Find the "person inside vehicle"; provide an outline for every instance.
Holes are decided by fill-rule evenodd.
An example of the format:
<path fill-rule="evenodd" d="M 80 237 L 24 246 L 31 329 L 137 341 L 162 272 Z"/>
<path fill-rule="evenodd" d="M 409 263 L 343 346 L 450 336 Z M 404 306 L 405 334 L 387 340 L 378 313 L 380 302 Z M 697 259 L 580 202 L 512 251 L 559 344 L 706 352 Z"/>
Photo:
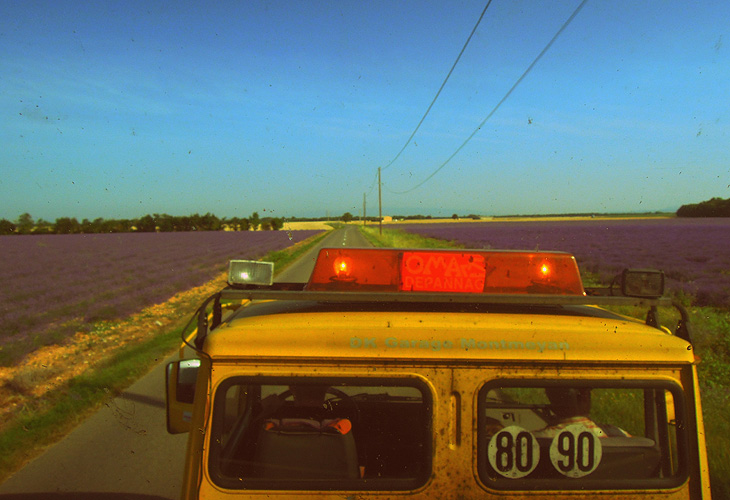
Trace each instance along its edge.
<path fill-rule="evenodd" d="M 315 385 L 304 384 L 300 385 L 291 385 L 284 395 L 271 395 L 262 402 L 263 410 L 259 418 L 265 421 L 265 429 L 271 429 L 304 427 L 336 431 L 342 434 L 346 434 L 351 430 L 352 426 L 350 419 L 336 414 L 337 408 L 327 398 L 327 392 L 335 393 L 333 389 L 326 385 Z M 289 394 L 293 400 L 288 404 L 284 401 Z"/>
<path fill-rule="evenodd" d="M 591 389 L 586 387 L 579 388 L 571 387 L 549 387 L 544 390 L 550 403 L 550 409 L 555 416 L 555 421 L 544 428 L 535 432 L 536 437 L 553 437 L 557 435 L 568 426 L 574 424 L 581 424 L 599 438 L 603 438 L 619 436 L 629 436 L 629 434 L 615 426 L 597 424 L 590 418 L 591 404 Z"/>

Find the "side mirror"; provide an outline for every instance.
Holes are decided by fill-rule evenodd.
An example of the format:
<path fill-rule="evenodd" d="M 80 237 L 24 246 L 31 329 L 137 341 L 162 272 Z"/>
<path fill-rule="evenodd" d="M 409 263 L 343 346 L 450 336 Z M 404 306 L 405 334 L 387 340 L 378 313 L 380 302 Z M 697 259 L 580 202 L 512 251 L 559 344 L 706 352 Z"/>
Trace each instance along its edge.
<path fill-rule="evenodd" d="M 197 379 L 200 363 L 199 358 L 172 362 L 167 365 L 166 376 L 166 411 L 167 429 L 169 433 L 174 434 L 189 432 L 191 428 L 191 424 Z"/>
<path fill-rule="evenodd" d="M 641 298 L 660 298 L 664 293 L 664 275 L 663 271 L 644 269 L 625 269 L 622 274 L 621 285 L 622 294 L 625 296 Z"/>

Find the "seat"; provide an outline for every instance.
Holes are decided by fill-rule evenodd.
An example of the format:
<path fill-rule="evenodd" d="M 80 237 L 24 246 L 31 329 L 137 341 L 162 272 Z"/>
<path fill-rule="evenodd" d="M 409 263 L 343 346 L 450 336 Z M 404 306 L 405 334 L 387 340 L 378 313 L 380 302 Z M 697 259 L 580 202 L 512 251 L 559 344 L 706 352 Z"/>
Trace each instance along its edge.
<path fill-rule="evenodd" d="M 642 437 L 610 437 L 601 440 L 603 455 L 600 464 L 597 469 L 591 476 L 597 479 L 642 479 L 658 477 L 661 455 L 660 450 L 653 440 Z"/>
<path fill-rule="evenodd" d="M 351 424 L 348 419 L 331 419 L 320 421 L 308 419 L 284 418 L 265 420 L 258 433 L 254 460 L 257 477 L 271 479 L 354 479 L 359 477 L 358 457 Z"/>

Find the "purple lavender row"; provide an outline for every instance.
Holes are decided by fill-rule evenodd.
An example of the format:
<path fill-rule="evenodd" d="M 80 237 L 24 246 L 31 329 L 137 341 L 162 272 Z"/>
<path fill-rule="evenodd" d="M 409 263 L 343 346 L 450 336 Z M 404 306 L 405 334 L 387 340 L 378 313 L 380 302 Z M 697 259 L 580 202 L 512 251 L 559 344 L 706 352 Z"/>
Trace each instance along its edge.
<path fill-rule="evenodd" d="M 281 250 L 320 231 L 262 231 L 253 232 L 121 233 L 117 234 L 0 236 L 0 278 L 4 284 L 0 291 L 0 319 L 5 333 L 0 339 L 0 345 L 32 335 L 47 328 L 52 324 L 59 325 L 75 318 L 83 318 L 88 321 L 121 317 L 153 304 L 165 301 L 177 292 L 203 284 L 225 270 L 229 259 L 256 259 L 273 250 Z"/>
<path fill-rule="evenodd" d="M 613 220 L 480 222 L 457 224 L 399 224 L 394 227 L 425 236 L 456 241 L 470 248 L 481 248 L 567 251 L 575 255 L 581 271 L 595 273 L 605 282 L 627 267 L 661 269 L 666 273 L 669 287 L 693 296 L 695 305 L 730 306 L 730 219 L 639 219 Z"/>

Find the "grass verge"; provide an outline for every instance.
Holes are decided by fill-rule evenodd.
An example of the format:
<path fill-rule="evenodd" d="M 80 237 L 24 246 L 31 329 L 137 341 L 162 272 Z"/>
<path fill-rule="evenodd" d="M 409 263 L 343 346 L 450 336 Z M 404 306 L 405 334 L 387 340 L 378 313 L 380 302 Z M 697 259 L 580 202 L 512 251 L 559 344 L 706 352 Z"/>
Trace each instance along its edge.
<path fill-rule="evenodd" d="M 182 329 L 190 316 L 204 298 L 218 290 L 225 282 L 225 273 L 206 285 L 184 293 L 184 299 L 170 301 L 165 309 L 163 305 L 153 306 L 115 325 L 113 330 L 128 332 L 138 329 L 149 330 L 149 326 L 167 318 L 173 318 L 154 335 L 146 336 L 130 344 L 122 344 L 105 357 L 91 364 L 89 368 L 39 397 L 34 397 L 30 394 L 17 394 L 16 398 L 22 398 L 18 410 L 6 416 L 0 427 L 0 482 L 49 445 L 58 440 L 104 404 L 110 402 L 154 366 L 180 346 Z M 261 259 L 275 263 L 275 269 L 280 272 L 328 234 L 324 232 L 286 249 L 269 253 Z M 109 331 L 107 321 L 93 325 L 92 331 Z M 104 337 L 98 336 L 93 342 L 102 342 Z M 27 383 L 15 382 L 22 389 Z M 92 349 L 92 345 L 86 345 L 81 349 Z M 27 376 L 31 377 L 36 371 L 29 371 Z"/>
<path fill-rule="evenodd" d="M 373 246 L 378 247 L 413 248 L 463 248 L 463 245 L 453 242 L 425 237 L 396 229 L 383 229 L 382 234 L 377 226 L 358 226 L 360 231 Z"/>
<path fill-rule="evenodd" d="M 730 424 L 726 416 L 730 403 L 730 311 L 707 307 L 690 307 L 687 297 L 679 297 L 688 308 L 693 331 L 693 345 L 696 354 L 701 360 L 698 366 L 709 464 L 712 495 L 716 498 L 730 498 Z M 361 231 L 374 246 L 383 247 L 448 248 L 464 248 L 460 244 L 406 233 L 400 230 L 384 229 L 381 237 L 377 228 L 361 227 Z M 645 319 L 646 309 L 621 307 L 615 309 L 619 314 Z M 680 315 L 666 310 L 667 317 L 661 323 L 673 330 Z M 590 275 L 585 277 L 591 286 L 600 286 L 596 275 Z"/>
<path fill-rule="evenodd" d="M 111 357 L 97 364 L 94 368 L 69 380 L 63 387 L 48 393 L 41 399 L 26 402 L 22 410 L 4 430 L 0 435 L 0 480 L 4 480 L 6 476 L 35 455 L 41 450 L 71 430 L 94 410 L 103 404 L 110 401 L 150 369 L 156 363 L 168 355 L 179 345 L 182 326 L 182 321 L 176 327 L 143 343 L 121 348 Z"/>

